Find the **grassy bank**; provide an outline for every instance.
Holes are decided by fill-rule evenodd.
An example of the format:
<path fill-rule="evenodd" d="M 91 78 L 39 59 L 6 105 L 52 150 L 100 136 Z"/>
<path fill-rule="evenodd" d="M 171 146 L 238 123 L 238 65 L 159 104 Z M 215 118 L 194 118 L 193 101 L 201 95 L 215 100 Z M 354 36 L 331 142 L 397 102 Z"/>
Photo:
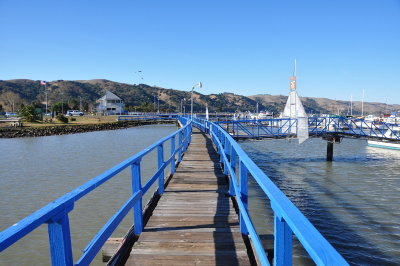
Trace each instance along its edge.
<path fill-rule="evenodd" d="M 92 116 L 88 115 L 86 116 L 78 116 L 68 117 L 68 123 L 64 123 L 59 121 L 55 118 L 52 119 L 52 122 L 50 122 L 50 118 L 44 119 L 43 121 L 33 122 L 34 123 L 23 122 L 23 126 L 26 127 L 33 127 L 31 128 L 39 127 L 43 127 L 54 126 L 63 125 L 61 126 L 70 125 L 72 126 L 77 125 L 91 125 L 117 122 L 117 120 L 118 116 Z"/>

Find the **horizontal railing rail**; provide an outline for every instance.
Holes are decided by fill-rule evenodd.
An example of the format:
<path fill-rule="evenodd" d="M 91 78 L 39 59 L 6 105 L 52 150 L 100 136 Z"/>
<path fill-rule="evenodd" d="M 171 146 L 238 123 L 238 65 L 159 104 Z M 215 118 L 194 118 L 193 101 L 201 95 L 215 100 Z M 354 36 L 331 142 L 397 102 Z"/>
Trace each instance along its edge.
<path fill-rule="evenodd" d="M 140 115 L 119 115 L 117 119 L 119 121 L 127 121 L 146 120 L 168 120 L 177 119 L 179 115 L 175 114 L 142 114 Z"/>
<path fill-rule="evenodd" d="M 400 125 L 379 121 L 367 121 L 363 119 L 350 118 L 334 116 L 335 117 L 309 117 L 308 120 L 309 134 L 311 135 L 318 136 L 326 134 L 339 134 L 357 137 L 376 138 L 388 140 L 399 141 L 400 139 Z M 252 138 L 271 137 L 287 137 L 297 134 L 297 118 L 267 118 L 269 119 L 230 120 L 214 122 L 225 129 L 230 135 L 236 138 L 244 138 L 248 137 Z"/>
<path fill-rule="evenodd" d="M 230 176 L 230 194 L 235 197 L 237 203 L 239 208 L 240 222 L 240 227 L 242 234 L 249 234 L 258 258 L 262 265 L 270 265 L 266 253 L 249 215 L 248 210 L 248 175 L 251 175 L 265 194 L 270 199 L 271 208 L 274 213 L 274 265 L 292 265 L 292 233 L 296 236 L 309 255 L 317 265 L 349 265 L 344 259 L 286 196 L 269 178 L 248 156 L 232 137 L 218 124 L 205 120 L 193 118 L 193 125 L 197 127 L 201 130 L 211 135 L 213 142 L 217 149 L 220 156 L 220 161 L 223 165 L 224 174 Z"/>
<path fill-rule="evenodd" d="M 157 194 L 163 194 L 164 190 L 164 171 L 166 167 L 171 166 L 171 174 L 175 173 L 176 162 L 181 162 L 183 153 L 186 151 L 191 139 L 192 122 L 184 117 L 178 117 L 183 127 L 175 132 L 151 145 L 145 149 L 113 167 L 79 187 L 59 198 L 42 208 L 0 233 L 0 252 L 4 250 L 43 224 L 48 224 L 48 232 L 50 248 L 51 261 L 52 265 L 73 265 L 73 259 L 68 213 L 73 210 L 75 202 L 128 167 L 131 166 L 132 186 L 133 194 L 108 221 L 84 249 L 83 254 L 75 265 L 87 265 L 91 262 L 108 238 L 127 214 L 133 208 L 134 232 L 138 235 L 142 232 L 143 226 L 143 219 L 142 198 L 152 185 L 158 180 Z M 152 177 L 142 187 L 140 166 L 143 158 L 148 154 L 157 148 L 158 168 Z M 164 160 L 164 145 L 170 140 L 171 150 L 170 157 Z M 176 147 L 176 137 L 178 137 L 178 146 Z"/>

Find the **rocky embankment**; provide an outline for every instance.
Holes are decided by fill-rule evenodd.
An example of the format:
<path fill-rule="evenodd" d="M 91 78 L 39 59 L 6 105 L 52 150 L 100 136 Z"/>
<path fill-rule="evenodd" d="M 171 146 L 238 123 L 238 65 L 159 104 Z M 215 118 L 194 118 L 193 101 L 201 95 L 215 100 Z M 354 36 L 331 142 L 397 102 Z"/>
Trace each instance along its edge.
<path fill-rule="evenodd" d="M 121 129 L 138 126 L 144 125 L 155 124 L 160 124 L 173 123 L 176 121 L 119 121 L 121 122 L 105 123 L 100 124 L 76 125 L 60 125 L 56 126 L 36 127 L 10 127 L 0 128 L 0 138 L 7 138 L 30 137 L 35 137 L 55 135 L 72 134 L 88 132 L 95 131 L 110 130 Z"/>

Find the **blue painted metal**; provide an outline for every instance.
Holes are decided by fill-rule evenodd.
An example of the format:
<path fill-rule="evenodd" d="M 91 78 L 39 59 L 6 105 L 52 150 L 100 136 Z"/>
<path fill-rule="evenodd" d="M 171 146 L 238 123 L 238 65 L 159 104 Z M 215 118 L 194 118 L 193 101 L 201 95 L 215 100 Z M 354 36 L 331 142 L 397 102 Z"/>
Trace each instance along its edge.
<path fill-rule="evenodd" d="M 77 265 L 89 265 L 103 245 L 123 219 L 129 212 L 137 201 L 142 198 L 143 194 L 140 191 L 133 194 L 122 206 L 108 221 L 100 230 L 83 251 L 83 254 L 76 264 Z"/>
<path fill-rule="evenodd" d="M 171 165 L 170 170 L 171 168 L 171 174 L 174 174 L 175 172 L 175 136 L 171 138 L 171 157 L 173 157 L 173 158 L 170 163 Z"/>
<path fill-rule="evenodd" d="M 382 122 L 368 122 L 363 119 L 348 118 L 335 116 L 336 117 L 311 117 L 308 119 L 309 129 L 309 134 L 317 136 L 330 133 L 341 134 L 345 136 L 385 139 L 390 140 L 400 141 L 400 125 Z M 224 121 L 214 122 L 225 129 L 233 138 L 262 138 L 289 137 L 297 134 L 293 134 L 294 130 L 291 129 L 297 127 L 297 119 L 289 118 L 272 118 L 274 119 L 250 120 L 240 120 Z"/>
<path fill-rule="evenodd" d="M 132 188 L 133 194 L 138 193 L 142 191 L 141 176 L 140 160 L 136 160 L 132 165 L 131 168 L 132 184 Z M 134 231 L 136 235 L 140 235 L 142 231 L 143 227 L 143 223 L 142 202 L 142 198 L 140 198 L 134 205 L 134 211 L 133 209 L 134 219 Z"/>
<path fill-rule="evenodd" d="M 292 232 L 290 228 L 283 218 L 278 216 L 279 212 L 275 212 L 274 223 L 274 265 L 281 266 L 292 265 Z"/>
<path fill-rule="evenodd" d="M 133 194 L 109 220 L 85 248 L 81 257 L 78 261 L 76 265 L 87 265 L 91 262 L 108 238 L 127 214 L 130 210 L 134 209 L 134 217 L 135 233 L 140 233 L 143 226 L 141 202 L 143 196 L 157 179 L 163 174 L 166 167 L 174 162 L 177 153 L 182 154 L 183 150 L 187 148 L 191 139 L 191 134 L 192 122 L 185 117 L 178 117 L 179 120 L 183 127 L 177 131 L 151 145 L 145 149 L 115 166 L 70 192 L 52 202 L 10 227 L 0 233 L 0 252 L 6 249 L 41 225 L 47 222 L 51 256 L 51 263 L 54 265 L 73 265 L 72 257 L 71 238 L 68 219 L 68 213 L 72 211 L 75 202 L 119 173 L 131 165 Z M 175 150 L 167 160 L 161 159 L 156 172 L 142 188 L 141 186 L 140 162 L 145 156 L 155 149 L 159 152 L 164 143 L 173 139 L 176 135 L 180 136 L 179 147 L 175 147 Z M 160 184 L 160 187 L 164 188 L 164 184 Z"/>
<path fill-rule="evenodd" d="M 219 152 L 224 150 L 224 146 L 223 138 L 225 141 L 225 145 L 229 145 L 234 151 L 240 163 L 240 175 L 246 176 L 250 174 L 269 199 L 275 216 L 275 241 L 277 250 L 274 263 L 277 265 L 290 265 L 292 256 L 292 234 L 294 234 L 317 265 L 349 265 L 344 259 L 297 208 L 269 178 L 248 156 L 227 132 L 218 124 L 209 121 L 193 118 L 193 125 L 199 128 L 209 128 L 212 140 Z M 247 210 L 247 197 L 246 193 L 242 193 L 241 189 L 245 190 L 245 178 L 241 179 L 241 186 L 239 186 L 236 177 L 236 171 L 234 171 L 226 153 L 220 153 L 223 164 L 228 167 L 229 176 L 235 192 L 235 196 L 240 212 L 241 223 L 247 230 L 249 234 L 257 255 L 262 265 L 270 265 L 262 244 L 252 222 Z M 295 124 L 288 120 L 281 122 L 288 128 Z"/>
<path fill-rule="evenodd" d="M 163 166 L 164 162 L 164 153 L 163 144 L 160 144 L 157 149 L 158 159 L 158 167 L 159 169 Z M 160 172 L 158 180 L 158 194 L 161 195 L 164 193 L 164 170 L 161 171 L 163 172 Z"/>
<path fill-rule="evenodd" d="M 68 217 L 68 213 L 69 212 L 65 211 L 59 215 L 54 216 L 48 223 L 48 234 L 49 238 L 51 259 L 52 265 L 72 265 L 73 261 L 72 254 L 72 247 L 71 243 L 69 221 Z"/>
<path fill-rule="evenodd" d="M 117 119 L 119 121 L 131 121 L 150 120 L 174 120 L 178 118 L 178 114 L 174 113 L 164 113 L 160 114 L 154 113 L 142 113 L 144 114 L 130 115 L 119 115 Z"/>
<path fill-rule="evenodd" d="M 178 154 L 178 162 L 181 162 L 182 160 L 182 149 L 179 149 Z M 178 145 L 181 146 L 182 144 L 182 133 L 178 134 Z"/>
<path fill-rule="evenodd" d="M 230 153 L 230 166 L 232 170 L 232 171 L 236 173 L 236 165 L 237 157 L 234 149 L 231 146 Z M 234 184 L 233 186 L 233 182 L 230 178 L 229 183 L 230 181 L 229 188 L 229 194 L 230 196 L 234 196 L 235 195 Z M 229 174 L 229 169 L 228 172 Z"/>
<path fill-rule="evenodd" d="M 246 210 L 247 213 L 248 209 L 248 171 L 244 163 L 240 161 L 240 177 L 239 175 L 240 183 L 240 197 Z M 240 229 L 242 234 L 248 234 L 248 230 L 247 230 L 243 216 L 243 215 L 240 211 Z"/>

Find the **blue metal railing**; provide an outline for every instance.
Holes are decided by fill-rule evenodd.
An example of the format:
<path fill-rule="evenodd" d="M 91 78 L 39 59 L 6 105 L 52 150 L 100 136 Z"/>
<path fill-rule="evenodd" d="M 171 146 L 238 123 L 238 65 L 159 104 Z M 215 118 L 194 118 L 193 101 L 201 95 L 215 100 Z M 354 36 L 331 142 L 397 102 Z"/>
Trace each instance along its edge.
<path fill-rule="evenodd" d="M 171 175 L 175 170 L 176 154 L 178 163 L 182 160 L 182 155 L 189 145 L 191 138 L 192 123 L 188 119 L 180 117 L 179 119 L 183 127 L 170 135 L 160 140 L 138 153 L 106 171 L 100 175 L 42 208 L 0 233 L 0 252 L 4 250 L 28 234 L 41 225 L 47 223 L 50 248 L 51 261 L 52 265 L 72 265 L 73 261 L 71 239 L 68 214 L 73 210 L 75 202 L 93 190 L 125 169 L 130 166 L 132 175 L 132 184 L 133 194 L 108 221 L 86 247 L 76 265 L 88 265 L 93 259 L 109 237 L 129 211 L 133 208 L 134 216 L 134 230 L 135 234 L 139 235 L 143 228 L 143 219 L 142 198 L 156 180 L 158 180 L 158 186 L 157 190 L 158 194 L 163 194 L 164 190 L 164 170 L 169 164 L 171 167 Z M 142 187 L 141 178 L 141 171 L 140 167 L 142 159 L 148 154 L 157 148 L 158 168 L 152 177 Z M 164 145 L 170 140 L 171 150 L 171 154 L 168 159 L 164 160 Z M 178 147 L 175 147 L 176 137 L 178 137 Z"/>
<path fill-rule="evenodd" d="M 292 265 L 292 234 L 294 234 L 317 265 L 349 265 L 344 259 L 319 232 L 299 210 L 269 178 L 248 156 L 227 132 L 218 124 L 205 120 L 194 118 L 193 125 L 205 132 L 210 134 L 220 156 L 220 161 L 224 166 L 224 174 L 230 176 L 230 194 L 235 197 L 238 204 L 240 215 L 240 228 L 242 233 L 249 235 L 259 259 L 262 265 L 270 265 L 262 244 L 248 213 L 248 175 L 251 175 L 269 199 L 274 213 L 274 265 Z"/>
<path fill-rule="evenodd" d="M 367 137 L 391 140 L 400 140 L 400 125 L 396 124 L 387 123 L 379 121 L 366 121 L 363 119 L 340 117 L 308 117 L 309 135 L 319 135 L 333 133 L 340 133 L 344 135 L 350 135 L 356 137 Z M 296 135 L 297 119 L 293 118 L 269 118 L 271 119 L 249 120 L 233 120 L 214 122 L 222 126 L 229 132 L 232 137 L 239 138 L 250 138 L 273 137 L 285 137 L 293 135 Z"/>
<path fill-rule="evenodd" d="M 178 117 L 179 116 L 175 113 L 167 114 L 158 114 L 154 113 L 156 114 L 147 114 L 127 115 L 119 115 L 117 119 L 119 121 L 131 121 L 150 120 L 166 120 L 177 119 Z"/>

